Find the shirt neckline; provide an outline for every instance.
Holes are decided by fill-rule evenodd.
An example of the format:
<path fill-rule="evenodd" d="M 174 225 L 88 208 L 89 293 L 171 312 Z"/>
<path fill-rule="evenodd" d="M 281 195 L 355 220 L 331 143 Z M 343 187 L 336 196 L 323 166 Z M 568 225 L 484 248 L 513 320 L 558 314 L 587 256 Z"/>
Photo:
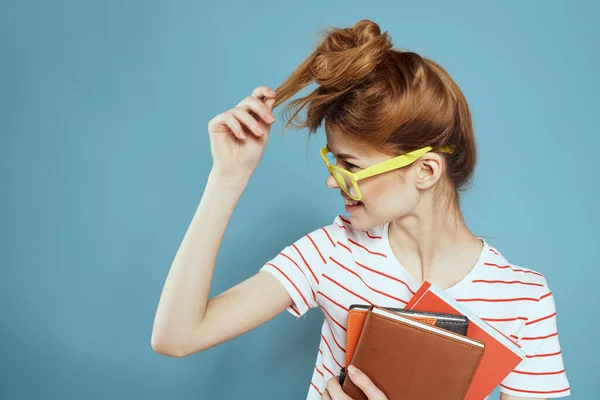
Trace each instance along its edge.
<path fill-rule="evenodd" d="M 462 286 L 470 284 L 474 277 L 478 272 L 483 264 L 485 256 L 489 250 L 489 245 L 484 238 L 477 236 L 478 239 L 482 242 L 483 246 L 478 258 L 471 270 L 459 281 L 450 287 L 444 290 L 446 292 L 451 295 L 456 292 L 459 291 Z M 391 248 L 388 234 L 390 222 L 388 222 L 383 225 L 382 238 L 382 244 L 384 248 L 384 252 L 388 255 L 387 259 L 394 263 L 396 268 L 400 268 L 403 273 L 409 281 L 409 285 L 414 292 L 421 286 L 404 267 L 396 257 Z"/>

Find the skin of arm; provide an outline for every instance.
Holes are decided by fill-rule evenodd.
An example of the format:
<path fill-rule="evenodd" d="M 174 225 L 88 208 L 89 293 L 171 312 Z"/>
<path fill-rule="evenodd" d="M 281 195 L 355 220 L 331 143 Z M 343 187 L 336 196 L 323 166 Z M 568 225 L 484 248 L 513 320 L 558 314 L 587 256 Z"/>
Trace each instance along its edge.
<path fill-rule="evenodd" d="M 242 334 L 268 321 L 286 309 L 293 301 L 283 286 L 268 272 L 259 272 L 244 281 L 212 298 L 208 297 L 218 251 L 226 228 L 236 205 L 252 173 L 226 177 L 214 168 L 209 175 L 204 193 L 170 268 L 159 301 L 152 330 L 151 345 L 156 352 L 174 357 L 181 357 L 210 348 Z"/>

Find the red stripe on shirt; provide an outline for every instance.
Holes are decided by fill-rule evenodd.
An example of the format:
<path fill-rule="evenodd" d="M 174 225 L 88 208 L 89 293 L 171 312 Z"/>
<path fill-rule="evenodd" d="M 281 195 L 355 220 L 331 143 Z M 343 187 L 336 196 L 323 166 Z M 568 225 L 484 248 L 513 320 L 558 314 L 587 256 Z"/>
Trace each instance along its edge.
<path fill-rule="evenodd" d="M 542 375 L 555 375 L 560 374 L 565 372 L 564 368 L 563 370 L 558 371 L 542 372 L 532 372 L 513 370 L 512 372 L 517 374 L 532 375 L 537 375 L 535 376 Z"/>
<path fill-rule="evenodd" d="M 366 302 L 367 302 L 368 305 L 372 305 L 374 303 L 354 292 L 342 285 L 341 284 L 325 274 L 323 274 L 323 277 L 327 279 L 341 288 L 349 293 L 354 295 L 355 296 Z"/>
<path fill-rule="evenodd" d="M 561 351 L 559 351 L 554 353 L 550 353 L 531 355 L 526 355 L 526 358 L 536 358 L 549 357 L 559 355 L 561 354 Z"/>
<path fill-rule="evenodd" d="M 550 292 L 546 294 L 542 296 L 541 296 L 539 300 L 541 300 L 548 297 L 552 295 L 552 292 Z"/>
<path fill-rule="evenodd" d="M 345 331 L 346 331 L 346 327 L 345 327 L 331 316 L 331 314 L 323 307 L 320 308 L 329 316 L 329 317 L 332 321 L 342 329 Z M 332 333 L 333 335 L 333 332 Z"/>
<path fill-rule="evenodd" d="M 311 380 L 311 386 L 318 392 L 321 397 L 322 395 L 322 394 L 314 383 Z"/>
<path fill-rule="evenodd" d="M 310 308 L 310 306 L 306 299 L 296 285 L 280 268 L 275 265 L 271 263 L 266 263 L 266 265 L 269 265 L 273 267 L 277 270 L 291 283 L 303 300 L 308 308 Z"/>
<path fill-rule="evenodd" d="M 554 313 L 549 315 L 532 321 L 527 322 L 525 325 L 529 325 L 537 323 L 542 321 L 553 317 L 556 316 L 556 312 Z"/>
<path fill-rule="evenodd" d="M 321 337 L 323 341 L 324 341 L 330 352 L 331 356 L 331 357 L 337 365 L 341 368 L 344 367 L 336 360 L 332 350 L 327 340 L 324 336 L 325 335 L 321 334 Z"/>
<path fill-rule="evenodd" d="M 335 248 L 335 244 L 334 242 L 325 228 L 322 227 L 321 230 L 323 230 L 331 243 Z"/>
<path fill-rule="evenodd" d="M 337 224 L 335 225 L 342 229 L 346 229 L 346 227 L 342 225 Z"/>
<path fill-rule="evenodd" d="M 520 272 L 537 275 L 543 277 L 543 275 L 534 271 L 531 271 L 513 268 L 509 265 L 500 265 L 492 263 L 486 262 L 483 265 L 495 267 L 502 269 L 510 269 L 515 272 Z"/>
<path fill-rule="evenodd" d="M 291 244 L 298 253 L 302 259 L 304 263 L 311 273 L 317 284 L 319 283 L 319 281 L 309 264 L 307 262 L 303 255 L 295 244 Z"/>
<path fill-rule="evenodd" d="M 318 373 L 322 376 L 324 376 L 323 372 L 320 371 L 317 365 L 315 365 L 315 368 Z"/>
<path fill-rule="evenodd" d="M 527 321 L 528 319 L 527 317 L 523 317 L 519 316 L 520 317 L 508 318 L 480 318 L 484 321 L 489 322 L 511 322 L 519 320 L 522 320 Z"/>
<path fill-rule="evenodd" d="M 415 292 L 411 290 L 407 283 L 399 279 L 376 270 L 366 266 L 366 265 L 360 263 L 355 261 L 356 264 L 361 267 L 375 273 L 403 284 L 409 291 L 414 296 Z"/>
<path fill-rule="evenodd" d="M 324 364 L 322 364 L 323 368 L 329 373 L 333 376 L 335 376 L 335 374 Z"/>
<path fill-rule="evenodd" d="M 337 241 L 337 245 L 338 244 L 340 245 L 351 253 L 352 253 L 352 250 L 350 248 L 339 241 Z"/>
<path fill-rule="evenodd" d="M 301 267 L 289 256 L 286 254 L 282 252 L 280 254 L 288 259 L 294 264 L 295 264 L 300 271 L 307 280 L 308 280 L 308 278 Z M 311 292 L 316 302 L 316 296 L 311 286 L 310 288 Z M 310 268 L 309 269 L 310 271 Z M 314 274 L 313 275 L 314 277 Z"/>
<path fill-rule="evenodd" d="M 369 238 L 374 239 L 382 239 L 382 237 L 380 236 L 374 236 L 370 235 L 368 231 L 365 231 L 366 234 Z"/>
<path fill-rule="evenodd" d="M 557 336 L 558 333 L 556 332 L 545 336 L 533 337 L 524 337 L 520 339 L 522 340 L 537 340 L 546 339 L 552 337 Z"/>
<path fill-rule="evenodd" d="M 499 255 L 499 253 L 495 250 L 493 248 L 489 248 L 489 251 L 497 255 Z"/>
<path fill-rule="evenodd" d="M 348 312 L 348 308 L 344 306 L 332 299 L 328 296 L 323 293 L 324 292 L 318 291 L 317 294 L 319 294 L 327 299 L 331 302 L 339 307 L 346 312 Z"/>
<path fill-rule="evenodd" d="M 496 284 L 494 283 L 503 284 L 519 284 L 532 286 L 536 286 L 543 287 L 543 284 L 529 282 L 517 281 L 512 281 L 492 280 L 473 280 L 472 283 L 483 283 Z"/>
<path fill-rule="evenodd" d="M 315 248 L 322 260 L 325 265 L 327 263 L 325 259 L 314 241 L 310 235 L 308 233 L 307 235 L 308 239 L 309 239 Z"/>
<path fill-rule="evenodd" d="M 457 301 L 462 302 L 478 302 L 476 301 L 485 302 L 504 302 L 525 301 L 535 301 L 535 302 L 539 301 L 538 299 L 534 298 L 520 297 L 522 298 L 512 298 L 496 299 L 474 298 L 460 299 L 456 299 Z"/>
<path fill-rule="evenodd" d="M 373 291 L 377 293 L 392 299 L 404 303 L 402 304 L 407 304 L 408 302 L 404 300 L 384 292 L 376 289 L 366 283 L 359 274 L 345 266 L 336 260 L 331 257 L 330 258 L 331 260 L 345 270 L 359 278 L 364 285 Z"/>
<path fill-rule="evenodd" d="M 300 313 L 299 312 L 295 307 L 293 303 L 290 307 L 298 317 L 299 315 L 300 317 Z"/>
<path fill-rule="evenodd" d="M 365 250 L 369 253 L 375 255 L 381 256 L 382 257 L 387 258 L 387 255 L 369 250 L 368 248 L 361 244 L 353 240 L 348 238 L 348 241 L 353 244 L 364 249 Z"/>
<path fill-rule="evenodd" d="M 340 219 L 344 222 L 351 225 L 351 221 L 347 219 L 340 215 L 339 214 Z"/>
<path fill-rule="evenodd" d="M 346 349 L 342 346 L 339 343 L 336 338 L 330 325 L 328 321 L 326 319 L 327 326 L 332 337 L 335 343 L 341 351 L 345 353 L 346 351 Z"/>
<path fill-rule="evenodd" d="M 500 385 L 500 386 L 506 389 L 518 392 L 526 393 L 543 394 L 551 394 L 564 392 L 570 390 L 570 387 L 565 388 L 563 389 L 548 391 L 536 391 L 520 389 L 509 387 L 505 385 L 501 384 Z"/>

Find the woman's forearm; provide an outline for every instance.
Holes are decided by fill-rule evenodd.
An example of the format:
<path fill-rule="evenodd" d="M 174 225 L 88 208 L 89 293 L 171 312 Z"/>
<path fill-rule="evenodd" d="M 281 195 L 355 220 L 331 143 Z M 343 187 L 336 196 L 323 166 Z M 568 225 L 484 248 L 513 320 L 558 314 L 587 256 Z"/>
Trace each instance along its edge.
<path fill-rule="evenodd" d="M 218 251 L 225 231 L 235 207 L 251 175 L 224 176 L 217 170 L 213 169 L 210 174 L 201 200 L 171 265 L 162 292 L 156 314 L 152 334 L 152 346 L 156 351 L 174 354 L 186 347 L 191 335 L 203 320 L 207 305 L 209 292 Z"/>

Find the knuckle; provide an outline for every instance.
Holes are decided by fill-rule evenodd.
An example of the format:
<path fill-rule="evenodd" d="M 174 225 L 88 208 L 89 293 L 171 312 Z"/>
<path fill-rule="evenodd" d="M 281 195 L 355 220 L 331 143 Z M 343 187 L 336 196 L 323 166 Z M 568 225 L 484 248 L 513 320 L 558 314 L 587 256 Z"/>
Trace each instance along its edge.
<path fill-rule="evenodd" d="M 243 115 L 245 111 L 244 108 L 240 107 L 237 107 L 233 109 L 231 113 L 233 115 L 237 117 L 235 118 L 243 118 Z"/>
<path fill-rule="evenodd" d="M 266 91 L 270 90 L 269 87 L 265 86 L 258 86 L 257 88 L 256 86 L 252 93 L 252 95 L 256 97 L 257 96 Z"/>

